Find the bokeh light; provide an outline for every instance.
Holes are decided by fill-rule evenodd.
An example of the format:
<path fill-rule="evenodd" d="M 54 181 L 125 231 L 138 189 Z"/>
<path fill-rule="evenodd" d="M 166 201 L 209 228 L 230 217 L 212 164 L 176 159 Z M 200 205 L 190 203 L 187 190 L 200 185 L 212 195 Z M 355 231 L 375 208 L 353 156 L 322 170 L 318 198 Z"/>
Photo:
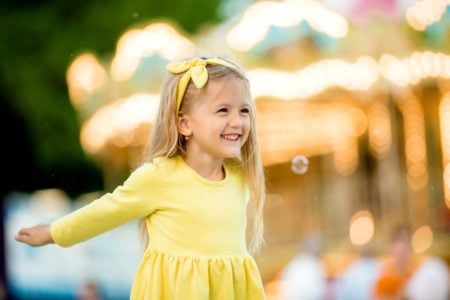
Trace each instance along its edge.
<path fill-rule="evenodd" d="M 349 229 L 349 236 L 350 240 L 354 245 L 361 246 L 367 244 L 373 238 L 375 231 L 374 221 L 371 213 L 365 209 L 354 214 L 351 219 Z"/>
<path fill-rule="evenodd" d="M 433 233 L 430 227 L 426 225 L 420 227 L 415 230 L 412 237 L 411 242 L 413 249 L 415 252 L 420 253 L 424 252 L 431 247 L 431 246 L 433 242 Z"/>

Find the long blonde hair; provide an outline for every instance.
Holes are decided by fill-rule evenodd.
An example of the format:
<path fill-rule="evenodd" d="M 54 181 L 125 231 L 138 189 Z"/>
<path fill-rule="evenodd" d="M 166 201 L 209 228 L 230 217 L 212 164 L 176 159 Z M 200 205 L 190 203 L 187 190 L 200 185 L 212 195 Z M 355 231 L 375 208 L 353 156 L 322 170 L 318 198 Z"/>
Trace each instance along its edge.
<path fill-rule="evenodd" d="M 249 251 L 257 254 L 263 242 L 264 227 L 263 224 L 263 213 L 266 193 L 263 167 L 258 144 L 255 125 L 255 105 L 251 100 L 250 119 L 250 128 L 249 137 L 242 147 L 240 160 L 243 170 L 244 176 L 248 185 L 250 196 L 250 202 L 249 209 L 251 220 L 251 225 L 249 229 Z M 177 84 L 183 74 L 176 74 L 168 73 L 162 87 L 161 96 L 161 100 L 157 116 L 152 128 L 146 161 L 151 161 L 157 157 L 172 157 L 183 154 L 186 151 L 184 138 L 178 132 L 177 126 L 176 99 Z M 234 62 L 226 61 L 237 66 L 233 68 L 217 64 L 209 64 L 206 66 L 208 73 L 208 82 L 221 79 L 229 76 L 233 76 L 241 80 L 246 87 L 250 96 L 250 89 L 248 80 L 242 70 Z M 181 104 L 180 111 L 188 112 L 197 98 L 200 90 L 195 87 L 191 80 L 187 87 Z M 145 219 L 140 220 L 140 235 L 145 247 L 148 245 L 148 236 Z"/>

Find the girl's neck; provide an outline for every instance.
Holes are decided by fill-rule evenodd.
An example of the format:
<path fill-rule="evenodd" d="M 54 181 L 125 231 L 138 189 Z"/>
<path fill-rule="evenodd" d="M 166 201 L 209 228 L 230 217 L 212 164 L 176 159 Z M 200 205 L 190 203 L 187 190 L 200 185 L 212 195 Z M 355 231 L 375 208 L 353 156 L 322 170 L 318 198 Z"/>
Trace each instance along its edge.
<path fill-rule="evenodd" d="M 225 179 L 225 173 L 223 167 L 223 159 L 214 159 L 202 157 L 196 157 L 187 155 L 183 157 L 183 158 L 188 165 L 197 173 L 202 177 L 209 180 L 215 181 L 219 181 Z"/>

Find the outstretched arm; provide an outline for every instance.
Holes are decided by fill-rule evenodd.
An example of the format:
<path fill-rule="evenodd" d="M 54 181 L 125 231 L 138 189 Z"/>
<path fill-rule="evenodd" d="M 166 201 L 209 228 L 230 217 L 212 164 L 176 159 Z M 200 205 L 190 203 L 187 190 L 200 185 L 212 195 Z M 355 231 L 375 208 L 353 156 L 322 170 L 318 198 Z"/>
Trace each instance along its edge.
<path fill-rule="evenodd" d="M 32 246 L 42 246 L 50 243 L 54 243 L 62 247 L 69 247 L 73 245 L 84 241 L 132 220 L 144 217 L 152 213 L 156 210 L 156 201 L 150 200 L 159 198 L 157 191 L 159 173 L 155 171 L 155 166 L 152 164 L 145 164 L 133 172 L 123 185 L 119 186 L 111 193 L 106 194 L 94 201 L 70 213 L 55 220 L 50 224 L 41 224 L 26 228 L 22 228 L 14 238 L 19 242 L 25 243 Z"/>
<path fill-rule="evenodd" d="M 27 228 L 23 228 L 19 230 L 18 234 L 15 236 L 15 240 L 35 247 L 38 246 L 42 246 L 47 244 L 54 243 L 50 233 L 50 225 L 46 224 L 40 224 L 35 226 Z"/>

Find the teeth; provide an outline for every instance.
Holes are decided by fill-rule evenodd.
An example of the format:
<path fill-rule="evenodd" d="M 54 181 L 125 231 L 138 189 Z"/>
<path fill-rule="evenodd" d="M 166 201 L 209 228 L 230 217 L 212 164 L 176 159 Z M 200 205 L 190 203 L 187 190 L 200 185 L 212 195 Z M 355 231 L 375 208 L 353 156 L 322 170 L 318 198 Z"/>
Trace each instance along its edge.
<path fill-rule="evenodd" d="M 224 138 L 228 140 L 232 140 L 234 141 L 238 139 L 239 137 L 240 136 L 236 134 L 232 134 L 230 135 L 223 135 L 223 139 Z"/>

